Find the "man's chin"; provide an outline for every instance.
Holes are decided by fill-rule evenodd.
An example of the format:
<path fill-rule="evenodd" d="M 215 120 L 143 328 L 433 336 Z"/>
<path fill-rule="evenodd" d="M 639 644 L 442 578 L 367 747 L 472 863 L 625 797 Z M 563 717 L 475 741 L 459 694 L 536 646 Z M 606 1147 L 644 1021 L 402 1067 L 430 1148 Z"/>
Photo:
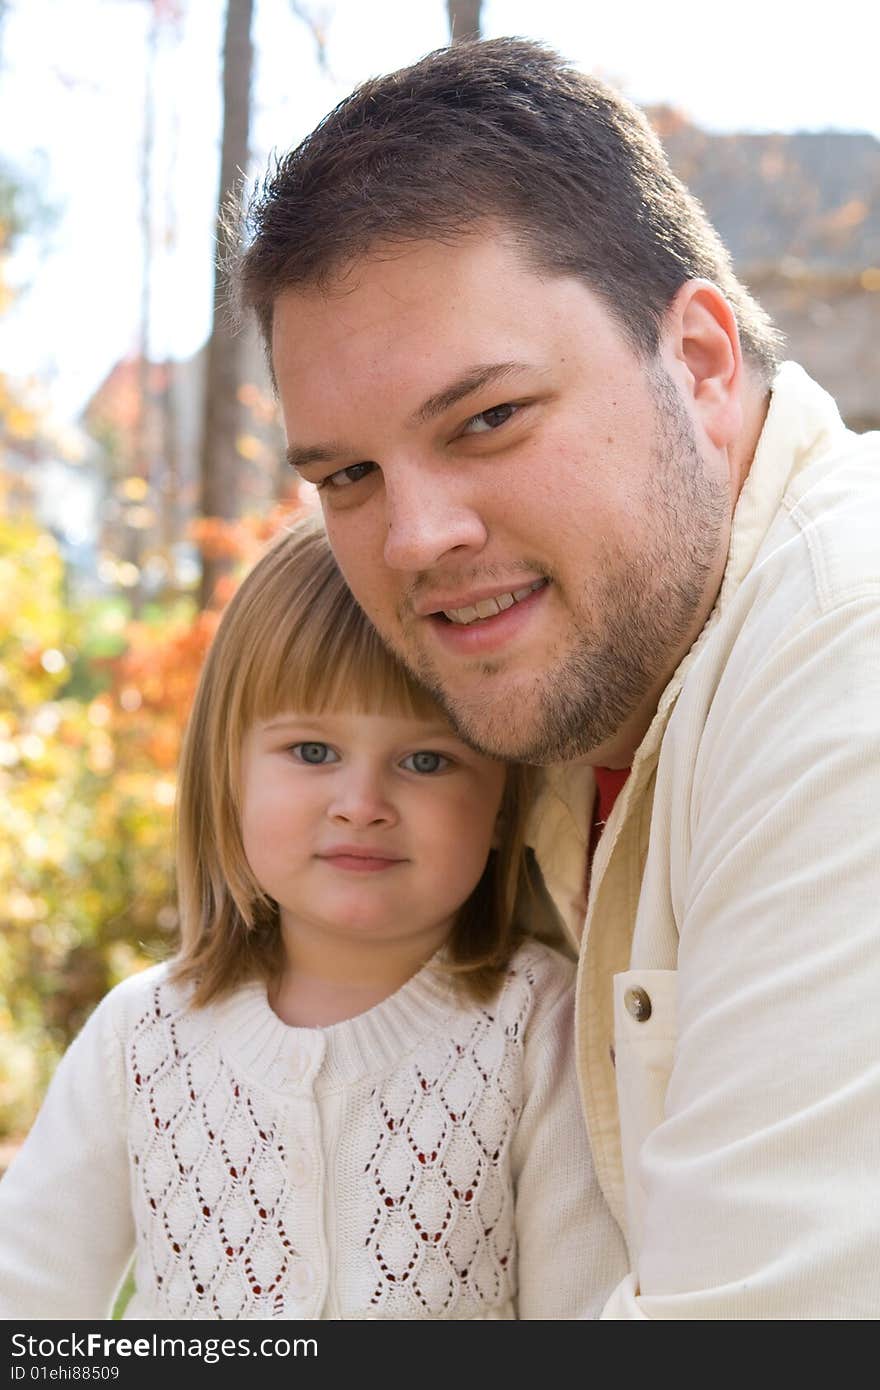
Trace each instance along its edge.
<path fill-rule="evenodd" d="M 461 739 L 483 755 L 501 761 L 528 763 L 535 766 L 549 765 L 560 760 L 555 749 L 549 746 L 540 710 L 530 711 L 514 696 L 502 697 L 495 701 L 482 700 L 476 706 L 466 700 L 455 699 L 444 692 L 437 698 L 456 733 Z"/>
<path fill-rule="evenodd" d="M 423 659 L 417 663 L 407 662 L 412 673 L 438 703 L 458 736 L 477 751 L 496 760 L 527 763 L 536 766 L 546 766 L 584 756 L 582 722 L 572 709 L 566 710 L 568 728 L 548 715 L 551 703 L 551 682 L 538 680 L 532 675 L 517 679 L 510 670 L 504 671 L 484 661 L 471 682 L 454 686 L 443 682 L 436 669 Z"/>
<path fill-rule="evenodd" d="M 605 710 L 583 692 L 577 700 L 577 684 L 569 674 L 568 679 L 561 675 L 552 682 L 507 690 L 490 699 L 482 692 L 479 699 L 469 699 L 442 691 L 436 695 L 458 736 L 482 754 L 497 760 L 522 763 L 537 767 L 547 767 L 565 763 L 589 762 L 614 739 L 628 712 L 623 710 L 619 721 L 612 721 Z M 568 690 L 567 698 L 557 698 L 560 684 Z"/>
<path fill-rule="evenodd" d="M 487 701 L 484 695 L 476 701 L 461 693 L 450 693 L 433 675 L 428 679 L 423 672 L 413 672 L 441 708 L 457 736 L 477 751 L 493 759 L 521 761 L 513 745 L 519 742 L 508 725 L 500 718 L 493 701 Z M 498 702 L 503 707 L 504 701 Z"/>

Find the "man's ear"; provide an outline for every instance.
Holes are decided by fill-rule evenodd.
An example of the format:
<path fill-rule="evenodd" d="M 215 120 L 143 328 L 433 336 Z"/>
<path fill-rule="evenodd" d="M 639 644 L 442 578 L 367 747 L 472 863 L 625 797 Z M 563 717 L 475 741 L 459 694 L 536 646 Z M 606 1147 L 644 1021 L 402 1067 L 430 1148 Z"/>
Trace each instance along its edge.
<path fill-rule="evenodd" d="M 718 288 L 708 280 L 692 279 L 681 286 L 669 306 L 664 320 L 661 351 L 667 370 L 690 401 L 692 413 L 716 448 L 725 449 L 736 441 L 743 427 L 742 395 L 743 385 L 743 364 L 737 324 L 732 308 Z"/>

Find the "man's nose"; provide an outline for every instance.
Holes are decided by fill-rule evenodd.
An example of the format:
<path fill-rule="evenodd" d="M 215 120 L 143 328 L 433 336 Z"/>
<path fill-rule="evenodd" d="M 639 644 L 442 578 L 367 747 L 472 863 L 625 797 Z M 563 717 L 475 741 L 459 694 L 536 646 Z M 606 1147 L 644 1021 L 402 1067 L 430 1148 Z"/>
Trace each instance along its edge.
<path fill-rule="evenodd" d="M 375 769 L 349 766 L 336 780 L 327 810 L 328 818 L 338 825 L 348 825 L 355 829 L 366 829 L 372 826 L 391 826 L 397 823 L 399 817 L 381 773 Z"/>
<path fill-rule="evenodd" d="M 482 518 L 471 498 L 464 494 L 461 478 L 451 478 L 447 470 L 423 469 L 404 461 L 398 471 L 388 468 L 385 480 L 386 532 L 384 558 L 388 568 L 410 572 L 428 570 L 452 553 L 479 552 L 486 543 L 488 533 Z"/>

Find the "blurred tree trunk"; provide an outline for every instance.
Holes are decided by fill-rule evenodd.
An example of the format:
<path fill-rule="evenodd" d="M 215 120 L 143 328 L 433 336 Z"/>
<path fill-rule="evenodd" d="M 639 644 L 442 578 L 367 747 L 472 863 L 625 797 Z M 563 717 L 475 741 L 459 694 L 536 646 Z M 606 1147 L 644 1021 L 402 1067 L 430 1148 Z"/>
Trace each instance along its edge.
<path fill-rule="evenodd" d="M 153 234 L 153 158 L 156 117 L 156 67 L 159 33 L 159 12 L 154 0 L 150 7 L 147 36 L 147 55 L 145 67 L 144 119 L 141 151 L 141 204 L 142 270 L 137 380 L 138 406 L 134 430 L 131 472 L 148 488 L 152 479 L 155 444 L 155 406 L 150 358 L 150 333 L 152 312 Z M 131 612 L 136 618 L 140 613 L 143 601 L 142 569 L 144 542 L 143 531 L 126 523 L 123 532 L 123 559 L 136 566 L 139 578 L 130 591 Z"/>
<path fill-rule="evenodd" d="M 175 544 L 183 538 L 184 526 L 181 511 L 181 476 L 180 415 L 178 399 L 178 367 L 166 345 L 158 406 L 160 426 L 157 432 L 160 443 L 160 456 L 154 485 L 158 504 L 158 551 L 162 564 L 166 591 L 176 590 Z M 165 202 L 161 237 L 164 253 L 169 260 L 177 255 L 179 244 L 178 230 L 179 218 L 176 192 L 179 160 L 179 133 L 181 121 L 179 86 L 169 84 L 163 103 L 169 126 L 169 150 L 165 165 Z M 164 0 L 166 27 L 176 45 L 180 43 L 183 27 L 182 5 Z"/>
<path fill-rule="evenodd" d="M 240 459 L 237 452 L 240 418 L 239 388 L 241 383 L 242 340 L 235 334 L 225 300 L 225 264 L 230 247 L 224 216 L 224 203 L 246 173 L 249 154 L 250 91 L 253 62 L 251 31 L 253 0 L 227 0 L 223 64 L 223 122 L 218 213 L 213 327 L 207 350 L 201 454 L 200 511 L 205 518 L 233 519 L 238 513 Z M 229 562 L 206 553 L 202 557 L 201 603 L 206 606 Z"/>
<path fill-rule="evenodd" d="M 447 0 L 447 6 L 450 34 L 453 43 L 468 39 L 479 38 L 481 33 L 480 22 L 481 0 Z"/>

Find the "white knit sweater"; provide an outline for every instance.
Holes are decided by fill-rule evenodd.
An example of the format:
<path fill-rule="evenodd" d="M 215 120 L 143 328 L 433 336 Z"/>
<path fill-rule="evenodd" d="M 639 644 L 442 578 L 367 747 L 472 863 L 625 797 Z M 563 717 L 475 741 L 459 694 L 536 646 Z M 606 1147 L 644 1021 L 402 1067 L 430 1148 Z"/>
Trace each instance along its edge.
<path fill-rule="evenodd" d="M 391 998 L 357 1018 L 323 1029 L 290 1028 L 276 1017 L 256 982 L 202 1011 L 188 1007 L 188 992 L 167 982 L 167 967 L 151 968 L 117 986 L 96 1010 L 60 1064 L 32 1133 L 0 1186 L 0 1317 L 103 1319 L 134 1253 L 136 1291 L 124 1316 L 147 1319 L 382 1319 L 567 1318 L 595 1316 L 626 1267 L 624 1246 L 595 1181 L 577 1095 L 572 1038 L 572 965 L 544 945 L 521 947 L 497 998 L 489 1006 L 463 1005 L 431 962 Z"/>

